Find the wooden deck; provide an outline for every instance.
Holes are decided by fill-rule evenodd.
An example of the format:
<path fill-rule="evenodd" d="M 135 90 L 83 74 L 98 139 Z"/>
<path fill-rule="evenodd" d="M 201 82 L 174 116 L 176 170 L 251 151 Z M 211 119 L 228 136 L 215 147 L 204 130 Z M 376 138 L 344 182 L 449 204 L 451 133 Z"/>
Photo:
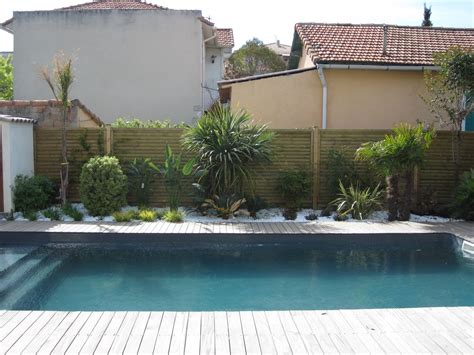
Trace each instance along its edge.
<path fill-rule="evenodd" d="M 136 354 L 262 354 L 351 353 L 399 353 L 474 354 L 474 307 L 448 308 L 384 309 L 312 311 L 229 312 L 72 312 L 30 311 L 0 311 L 0 353 L 13 354 L 25 353 L 52 354 Z"/>
<path fill-rule="evenodd" d="M 27 222 L 12 221 L 0 223 L 0 232 L 21 232 L 78 233 L 90 234 L 105 233 L 132 234 L 249 234 L 316 234 L 320 235 L 343 234 L 408 234 L 431 233 L 442 233 L 453 234 L 460 238 L 474 242 L 474 223 L 466 222 L 432 223 L 402 222 L 322 222 L 249 222 L 245 223 L 233 222 L 215 222 L 211 223 L 187 222 L 174 224 L 160 221 L 156 222 L 130 222 L 126 223 L 106 222 Z"/>

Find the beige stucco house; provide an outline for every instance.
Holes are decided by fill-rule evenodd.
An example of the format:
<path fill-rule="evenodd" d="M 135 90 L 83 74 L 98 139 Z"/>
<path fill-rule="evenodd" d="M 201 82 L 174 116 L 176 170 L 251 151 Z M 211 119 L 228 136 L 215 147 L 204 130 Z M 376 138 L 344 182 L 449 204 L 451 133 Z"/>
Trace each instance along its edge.
<path fill-rule="evenodd" d="M 224 60 L 231 52 L 233 45 L 232 29 L 220 29 L 203 17 L 200 10 L 173 10 L 137 0 L 97 0 L 87 3 L 50 11 L 29 11 L 14 12 L 13 18 L 1 24 L 1 28 L 14 35 L 14 96 L 16 100 L 33 100 L 52 99 L 49 89 L 38 73 L 41 68 L 51 63 L 54 56 L 61 52 L 73 58 L 76 78 L 70 97 L 78 98 L 107 124 L 119 117 L 137 117 L 143 119 L 169 119 L 176 122 L 191 122 L 218 97 L 217 82 L 223 78 Z"/>
<path fill-rule="evenodd" d="M 456 45 L 474 49 L 474 29 L 410 27 L 406 26 L 297 23 L 295 30 L 288 70 L 283 72 L 219 82 L 222 100 L 230 100 L 233 109 L 244 108 L 251 112 L 255 119 L 267 123 L 274 128 L 305 128 L 312 127 L 344 129 L 387 129 L 402 121 L 414 123 L 418 121 L 432 122 L 433 118 L 421 97 L 425 94 L 424 70 L 437 70 L 433 63 L 433 54 Z"/>

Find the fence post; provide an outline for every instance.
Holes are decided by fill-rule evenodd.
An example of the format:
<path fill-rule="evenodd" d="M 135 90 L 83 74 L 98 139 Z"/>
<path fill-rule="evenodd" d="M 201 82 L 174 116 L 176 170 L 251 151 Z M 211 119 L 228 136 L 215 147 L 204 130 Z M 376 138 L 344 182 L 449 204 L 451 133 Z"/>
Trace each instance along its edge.
<path fill-rule="evenodd" d="M 112 152 L 112 129 L 110 125 L 106 125 L 105 130 L 105 153 L 106 155 L 110 155 Z"/>
<path fill-rule="evenodd" d="M 321 135 L 319 127 L 314 127 L 312 131 L 312 170 L 313 176 L 312 201 L 312 205 L 313 209 L 317 208 L 319 203 L 320 185 L 320 155 L 321 139 Z"/>

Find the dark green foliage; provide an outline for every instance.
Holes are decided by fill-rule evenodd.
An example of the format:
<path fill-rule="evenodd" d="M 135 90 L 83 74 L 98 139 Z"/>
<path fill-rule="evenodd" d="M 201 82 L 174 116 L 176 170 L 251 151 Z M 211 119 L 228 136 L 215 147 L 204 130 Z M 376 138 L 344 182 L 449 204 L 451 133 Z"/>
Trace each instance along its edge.
<path fill-rule="evenodd" d="M 62 209 L 62 213 L 74 219 L 74 221 L 82 221 L 84 216 L 83 217 L 83 213 L 81 212 L 75 207 L 69 203 L 67 203 Z"/>
<path fill-rule="evenodd" d="M 286 64 L 279 55 L 264 45 L 264 43 L 256 38 L 248 41 L 239 49 L 233 52 L 228 61 L 225 76 L 227 79 L 231 79 L 282 71 L 286 69 Z"/>
<path fill-rule="evenodd" d="M 109 156 L 97 157 L 92 158 L 83 166 L 80 177 L 80 193 L 81 199 L 90 214 L 94 216 L 104 216 L 109 215 L 113 212 L 118 210 L 126 204 L 127 184 L 127 178 L 123 173 L 117 158 Z"/>
<path fill-rule="evenodd" d="M 53 183 L 48 178 L 41 176 L 33 176 L 29 177 L 24 175 L 19 175 L 15 177 L 14 187 L 12 187 L 13 201 L 16 211 L 24 212 L 37 211 L 46 208 L 52 204 L 54 200 L 55 188 Z"/>
<path fill-rule="evenodd" d="M 334 220 L 340 222 L 348 220 L 349 217 L 346 215 L 341 214 L 337 214 L 334 216 Z"/>
<path fill-rule="evenodd" d="M 12 56 L 10 55 L 6 58 L 0 56 L 0 100 L 13 100 L 13 71 Z"/>
<path fill-rule="evenodd" d="M 428 149 L 436 133 L 432 128 L 425 130 L 421 124 L 413 127 L 408 124 L 401 124 L 393 129 L 393 134 L 386 135 L 385 138 L 377 142 L 369 142 L 362 145 L 356 152 L 356 158 L 362 160 L 368 161 L 371 166 L 382 175 L 386 177 L 387 185 L 386 189 L 389 220 L 408 220 L 410 215 L 414 174 L 415 167 L 423 164 L 426 150 Z M 399 185 L 403 182 L 403 187 Z"/>
<path fill-rule="evenodd" d="M 43 216 L 53 221 L 57 221 L 61 220 L 62 214 L 60 209 L 52 207 L 42 211 Z"/>
<path fill-rule="evenodd" d="M 246 202 L 246 206 L 249 213 L 251 217 L 256 218 L 256 216 L 257 212 L 263 209 L 267 208 L 267 204 L 265 200 L 260 196 L 258 195 L 254 195 L 256 196 L 248 196 L 245 198 Z"/>
<path fill-rule="evenodd" d="M 352 216 L 352 218 L 361 220 L 369 218 L 371 214 L 382 207 L 383 192 L 378 185 L 372 189 L 370 188 L 362 189 L 358 186 L 351 185 L 347 188 L 340 182 L 339 187 L 340 191 L 339 195 L 331 204 L 335 206 L 338 215 L 343 216 Z"/>
<path fill-rule="evenodd" d="M 424 7 L 423 20 L 421 26 L 426 27 L 432 27 L 433 25 L 430 19 L 432 12 L 431 10 L 431 6 L 429 7 L 426 6 L 426 3 L 424 3 Z"/>
<path fill-rule="evenodd" d="M 129 188 L 133 195 L 136 199 L 137 205 L 141 207 L 149 206 L 150 192 L 150 187 L 154 177 L 157 175 L 157 171 L 153 168 L 151 158 L 135 158 L 128 166 L 127 173 L 129 184 Z"/>
<path fill-rule="evenodd" d="M 206 190 L 203 185 L 202 185 L 198 183 L 193 183 L 192 185 L 191 198 L 193 207 L 193 211 L 194 210 L 204 215 L 206 214 L 208 208 L 206 207 L 205 206 L 205 201 L 207 198 L 207 194 Z"/>
<path fill-rule="evenodd" d="M 169 200 L 170 210 L 177 211 L 179 207 L 180 200 L 182 189 L 182 181 L 185 176 L 189 176 L 192 172 L 194 162 L 192 159 L 183 165 L 181 163 L 181 154 L 174 154 L 168 144 L 165 151 L 165 159 L 162 165 L 156 165 L 150 162 L 150 166 L 156 171 L 160 173 L 164 179 L 165 185 Z"/>
<path fill-rule="evenodd" d="M 454 200 L 451 205 L 452 215 L 456 218 L 460 218 L 464 219 L 468 221 L 474 221 L 474 169 L 469 170 L 471 171 L 466 172 L 461 176 L 460 183 L 455 193 Z"/>
<path fill-rule="evenodd" d="M 296 209 L 292 207 L 288 207 L 283 210 L 282 214 L 286 221 L 287 220 L 296 220 L 297 216 L 297 211 Z"/>
<path fill-rule="evenodd" d="M 30 221 L 36 221 L 38 217 L 38 215 L 36 211 L 28 211 L 23 213 L 23 217 L 29 220 Z"/>
<path fill-rule="evenodd" d="M 183 137 L 183 143 L 186 149 L 196 155 L 196 162 L 195 169 L 198 174 L 199 182 L 205 186 L 207 196 L 220 195 L 230 195 L 234 193 L 243 195 L 244 182 L 252 186 L 252 164 L 270 161 L 272 151 L 271 144 L 274 134 L 268 130 L 266 126 L 254 125 L 249 114 L 241 110 L 233 113 L 229 108 L 217 105 L 213 110 L 203 115 L 197 122 L 195 127 L 191 127 L 186 130 Z"/>
<path fill-rule="evenodd" d="M 318 215 L 315 213 L 311 213 L 307 215 L 306 214 L 305 219 L 309 221 L 313 221 L 318 219 Z"/>
<path fill-rule="evenodd" d="M 353 159 L 348 159 L 347 155 L 343 149 L 333 150 L 328 151 L 328 178 L 329 189 L 331 196 L 335 197 L 339 191 L 339 185 L 341 181 L 344 186 L 348 186 L 351 184 L 356 184 L 360 179 L 356 171 L 356 167 L 355 163 Z"/>
<path fill-rule="evenodd" d="M 281 172 L 278 178 L 277 183 L 277 190 L 281 195 L 287 208 L 293 209 L 297 210 L 301 208 L 303 200 L 307 197 L 310 192 L 311 188 L 311 180 L 308 172 L 301 169 L 297 170 L 292 170 Z"/>
<path fill-rule="evenodd" d="M 134 119 L 128 120 L 123 118 L 119 118 L 111 124 L 112 127 L 117 128 L 184 128 L 189 126 L 188 124 L 182 123 L 175 124 L 168 120 L 161 121 L 157 120 L 151 120 L 143 121 L 137 118 L 132 118 Z"/>
<path fill-rule="evenodd" d="M 224 219 L 228 219 L 234 215 L 246 201 L 245 198 L 241 198 L 235 194 L 230 195 L 223 195 L 219 196 L 215 195 L 212 199 L 206 199 L 205 203 L 205 207 L 213 209 L 216 211 L 218 216 Z"/>

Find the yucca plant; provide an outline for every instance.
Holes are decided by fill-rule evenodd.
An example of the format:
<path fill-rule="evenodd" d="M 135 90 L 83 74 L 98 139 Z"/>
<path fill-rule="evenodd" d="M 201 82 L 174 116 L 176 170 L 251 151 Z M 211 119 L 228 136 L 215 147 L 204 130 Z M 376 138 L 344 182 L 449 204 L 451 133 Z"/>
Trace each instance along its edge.
<path fill-rule="evenodd" d="M 374 212 L 382 207 L 383 191 L 378 184 L 375 188 L 361 189 L 358 185 L 354 186 L 353 184 L 346 188 L 339 180 L 339 194 L 337 198 L 330 203 L 335 207 L 339 216 L 347 216 L 350 214 L 352 218 L 361 220 L 366 219 Z"/>
<path fill-rule="evenodd" d="M 177 211 L 179 206 L 180 199 L 182 188 L 182 178 L 191 174 L 195 160 L 190 160 L 182 166 L 182 161 L 181 154 L 174 154 L 170 146 L 168 144 L 165 151 L 165 159 L 162 165 L 155 165 L 154 163 L 150 162 L 151 167 L 163 176 L 166 190 L 168 195 L 170 210 L 173 211 Z"/>
<path fill-rule="evenodd" d="M 208 196 L 219 195 L 230 195 L 234 193 L 243 194 L 243 187 L 245 183 L 252 183 L 252 177 L 251 164 L 258 162 L 270 162 L 272 151 L 271 144 L 274 134 L 268 130 L 266 126 L 253 124 L 250 115 L 245 111 L 241 110 L 234 112 L 229 108 L 217 104 L 211 111 L 205 114 L 197 121 L 196 126 L 187 128 L 183 136 L 183 144 L 186 149 L 197 156 L 195 170 L 202 172 L 199 181 L 206 182 Z"/>
<path fill-rule="evenodd" d="M 239 198 L 237 195 L 234 194 L 230 195 L 222 195 L 220 196 L 216 195 L 211 199 L 206 199 L 204 203 L 204 207 L 207 207 L 216 210 L 218 216 L 224 219 L 228 219 L 235 214 L 245 202 L 245 198 Z"/>
<path fill-rule="evenodd" d="M 425 130 L 423 125 L 419 124 L 413 127 L 408 124 L 401 124 L 393 129 L 393 134 L 386 135 L 382 141 L 365 143 L 356 151 L 356 159 L 368 161 L 381 175 L 386 177 L 387 186 L 386 190 L 389 220 L 408 220 L 410 215 L 411 202 L 413 189 L 414 171 L 415 167 L 423 164 L 426 150 L 428 149 L 435 135 L 435 131 L 431 128 Z M 400 193 L 400 182 L 404 180 L 403 195 Z"/>
<path fill-rule="evenodd" d="M 149 206 L 150 191 L 150 187 L 153 177 L 157 175 L 157 171 L 153 168 L 152 164 L 152 160 L 149 158 L 135 158 L 128 166 L 127 173 L 130 189 L 135 197 L 138 206 L 143 207 Z"/>

